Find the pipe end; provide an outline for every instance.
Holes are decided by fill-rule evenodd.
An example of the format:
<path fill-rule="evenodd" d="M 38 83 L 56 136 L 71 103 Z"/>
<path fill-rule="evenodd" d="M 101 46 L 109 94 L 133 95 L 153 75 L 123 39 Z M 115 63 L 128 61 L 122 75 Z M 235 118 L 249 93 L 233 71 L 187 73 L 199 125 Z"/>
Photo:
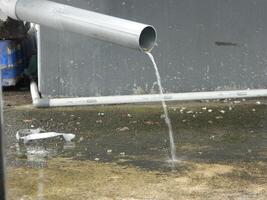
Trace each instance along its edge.
<path fill-rule="evenodd" d="M 148 26 L 144 28 L 141 33 L 139 39 L 139 46 L 142 51 L 147 52 L 151 51 L 155 45 L 156 40 L 157 38 L 157 34 L 155 28 L 152 26 Z"/>
<path fill-rule="evenodd" d="M 18 0 L 0 0 L 0 8 L 4 14 L 5 13 L 8 16 L 14 19 L 18 20 L 17 16 L 16 15 L 16 5 Z"/>

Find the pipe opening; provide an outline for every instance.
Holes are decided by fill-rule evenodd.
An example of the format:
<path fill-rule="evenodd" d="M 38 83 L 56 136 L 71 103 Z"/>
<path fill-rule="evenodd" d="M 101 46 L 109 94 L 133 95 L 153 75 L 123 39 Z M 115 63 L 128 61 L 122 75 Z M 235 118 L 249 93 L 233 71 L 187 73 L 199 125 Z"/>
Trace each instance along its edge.
<path fill-rule="evenodd" d="M 147 52 L 147 51 L 151 51 L 153 48 L 155 44 L 156 38 L 157 37 L 156 34 L 156 30 L 151 26 L 147 26 L 147 27 L 143 29 L 140 35 L 139 40 L 139 45 L 141 50 Z"/>

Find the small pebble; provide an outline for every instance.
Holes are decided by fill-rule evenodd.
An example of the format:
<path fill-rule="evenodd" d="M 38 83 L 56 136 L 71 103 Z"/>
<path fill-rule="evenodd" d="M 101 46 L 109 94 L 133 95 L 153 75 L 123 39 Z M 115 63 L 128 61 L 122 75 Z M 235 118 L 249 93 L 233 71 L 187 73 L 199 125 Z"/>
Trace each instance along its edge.
<path fill-rule="evenodd" d="M 187 108 L 184 107 L 183 106 L 180 110 L 180 112 L 182 112 Z"/>
<path fill-rule="evenodd" d="M 209 139 L 214 139 L 216 137 L 213 135 L 209 137 L 211 138 Z"/>
<path fill-rule="evenodd" d="M 125 156 L 125 152 L 121 152 L 120 155 Z"/>
<path fill-rule="evenodd" d="M 123 127 L 122 128 L 118 128 L 115 130 L 122 132 L 131 130 L 127 127 Z"/>
<path fill-rule="evenodd" d="M 251 110 L 254 112 L 257 110 L 254 108 Z"/>
<path fill-rule="evenodd" d="M 214 118 L 219 119 L 223 119 L 223 117 L 221 116 L 217 116 Z"/>
<path fill-rule="evenodd" d="M 85 139 L 81 136 L 79 139 L 79 142 L 83 141 Z"/>
<path fill-rule="evenodd" d="M 34 128 L 34 125 L 29 126 L 32 128 Z"/>
<path fill-rule="evenodd" d="M 112 153 L 112 150 L 110 149 L 106 151 L 108 152 L 106 153 Z"/>
<path fill-rule="evenodd" d="M 207 110 L 207 107 L 203 107 L 202 110 Z"/>
<path fill-rule="evenodd" d="M 185 113 L 189 114 L 193 113 L 193 111 L 188 111 Z"/>
<path fill-rule="evenodd" d="M 209 109 L 208 112 L 210 113 L 214 110 L 211 109 Z"/>
<path fill-rule="evenodd" d="M 101 160 L 98 158 L 93 159 L 96 161 L 97 161 Z"/>
<path fill-rule="evenodd" d="M 97 120 L 96 123 L 100 124 L 104 122 L 100 119 L 101 120 Z"/>
<path fill-rule="evenodd" d="M 252 153 L 252 150 L 250 149 L 248 149 L 248 153 Z"/>
<path fill-rule="evenodd" d="M 132 115 L 131 114 L 127 114 L 127 117 L 132 118 Z"/>
<path fill-rule="evenodd" d="M 230 106 L 229 107 L 229 111 L 232 111 L 233 108 Z"/>
<path fill-rule="evenodd" d="M 25 123 L 31 123 L 33 121 L 30 119 L 26 119 L 22 121 Z"/>
<path fill-rule="evenodd" d="M 259 105 L 262 103 L 259 101 L 257 101 L 256 104 Z"/>
<path fill-rule="evenodd" d="M 220 111 L 223 115 L 225 112 L 224 110 L 220 110 Z"/>
<path fill-rule="evenodd" d="M 145 121 L 144 124 L 149 125 L 159 125 L 161 123 L 157 122 L 149 121 Z"/>

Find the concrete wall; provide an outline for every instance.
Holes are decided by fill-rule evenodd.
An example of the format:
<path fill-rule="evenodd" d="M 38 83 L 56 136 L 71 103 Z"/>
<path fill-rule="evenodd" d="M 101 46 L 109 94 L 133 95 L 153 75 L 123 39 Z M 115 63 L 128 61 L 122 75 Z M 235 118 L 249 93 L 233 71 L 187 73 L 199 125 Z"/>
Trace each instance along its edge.
<path fill-rule="evenodd" d="M 158 46 L 153 50 L 163 81 L 163 85 L 166 92 L 202 91 L 257 88 L 267 88 L 267 22 L 267 0 L 261 0 L 136 0 L 77 0 L 73 1 L 65 0 L 56 1 L 124 18 L 154 25 L 158 30 Z M 147 56 L 139 52 L 92 39 L 79 35 L 63 31 L 58 32 L 45 27 L 41 27 L 41 62 L 40 91 L 45 96 L 90 96 L 136 94 L 157 92 L 156 80 L 152 66 Z"/>

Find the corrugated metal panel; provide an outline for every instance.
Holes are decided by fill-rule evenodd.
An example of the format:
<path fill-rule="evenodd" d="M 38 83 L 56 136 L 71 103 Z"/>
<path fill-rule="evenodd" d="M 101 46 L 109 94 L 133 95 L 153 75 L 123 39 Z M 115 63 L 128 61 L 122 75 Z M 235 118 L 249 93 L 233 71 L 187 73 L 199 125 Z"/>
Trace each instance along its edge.
<path fill-rule="evenodd" d="M 153 25 L 158 29 L 158 45 L 153 52 L 158 63 L 166 92 L 204 91 L 233 89 L 262 88 L 267 88 L 267 71 L 266 67 L 267 61 L 267 25 L 265 21 L 267 17 L 267 2 L 263 0 L 145 0 L 118 0 L 114 1 L 108 0 L 80 0 L 72 1 L 58 0 L 57 2 L 71 4 L 75 6 Z M 41 64 L 40 91 L 45 96 L 90 96 L 147 93 L 157 92 L 156 81 L 152 65 L 144 54 L 128 49 L 92 39 L 79 35 L 62 31 L 58 32 L 41 26 Z"/>

